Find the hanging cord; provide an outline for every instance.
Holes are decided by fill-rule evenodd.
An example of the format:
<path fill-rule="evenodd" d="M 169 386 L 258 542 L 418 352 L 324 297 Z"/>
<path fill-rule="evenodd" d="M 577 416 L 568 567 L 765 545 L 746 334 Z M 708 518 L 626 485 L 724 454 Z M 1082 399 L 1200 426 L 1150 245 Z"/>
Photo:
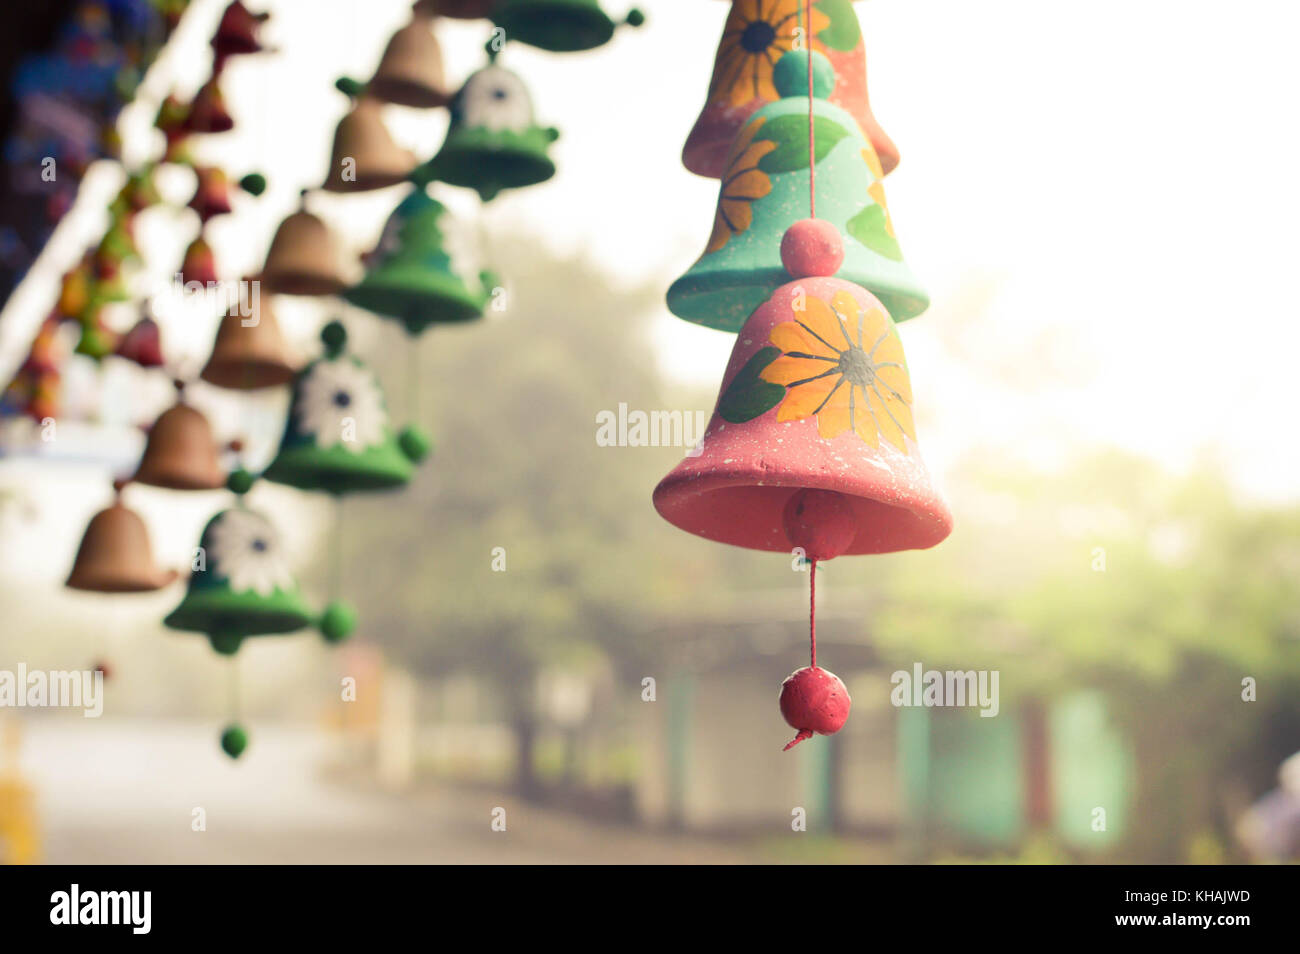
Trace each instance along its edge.
<path fill-rule="evenodd" d="M 330 543 L 328 590 L 328 599 L 332 601 L 337 600 L 341 589 L 342 567 L 342 541 L 343 507 L 341 494 L 334 494 L 334 525 Z"/>
<path fill-rule="evenodd" d="M 801 0 L 802 11 L 804 20 L 804 35 L 807 52 L 809 147 L 810 195 L 810 218 L 816 219 L 815 190 L 815 145 L 813 68 L 810 23 L 810 3 L 806 0 Z"/>
<path fill-rule="evenodd" d="M 816 649 L 816 575 L 817 561 L 814 559 L 809 561 L 810 585 L 810 668 L 817 668 Z"/>
<path fill-rule="evenodd" d="M 240 689 L 238 653 L 228 656 L 228 684 L 230 713 L 232 722 L 238 723 L 241 717 L 241 696 Z"/>

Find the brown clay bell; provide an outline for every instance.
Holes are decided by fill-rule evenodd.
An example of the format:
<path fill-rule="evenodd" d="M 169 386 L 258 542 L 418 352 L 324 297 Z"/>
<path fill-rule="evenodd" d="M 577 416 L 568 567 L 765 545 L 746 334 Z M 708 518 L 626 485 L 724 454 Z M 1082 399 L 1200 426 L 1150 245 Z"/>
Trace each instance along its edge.
<path fill-rule="evenodd" d="M 306 209 L 305 204 L 281 222 L 274 236 L 261 274 L 262 290 L 277 293 L 309 296 L 338 294 L 349 286 L 342 264 L 342 255 L 335 236 L 324 222 Z"/>
<path fill-rule="evenodd" d="M 432 18 L 416 7 L 410 22 L 391 37 L 373 77 L 367 87 L 367 92 L 380 100 L 416 108 L 433 108 L 446 105 L 452 96 L 446 89 L 441 49 L 432 28 Z"/>
<path fill-rule="evenodd" d="M 415 10 L 426 15 L 434 15 L 457 19 L 484 19 L 489 17 L 498 0 L 417 0 Z"/>
<path fill-rule="evenodd" d="M 417 165 L 415 155 L 395 144 L 383 121 L 381 101 L 371 96 L 360 96 L 352 110 L 340 121 L 335 134 L 330 168 L 323 189 L 333 192 L 355 192 L 375 190 L 394 185 L 405 180 Z M 348 81 L 340 81 L 339 86 L 344 92 L 355 93 L 360 88 Z"/>
<path fill-rule="evenodd" d="M 175 490 L 201 490 L 218 489 L 225 486 L 225 475 L 218 459 L 218 448 L 209 423 L 203 413 L 183 402 L 183 392 L 175 405 L 162 413 L 150 429 L 142 459 L 132 481 Z M 184 386 L 178 381 L 178 391 Z"/>
<path fill-rule="evenodd" d="M 240 390 L 252 390 L 286 384 L 294 378 L 297 369 L 290 360 L 280 328 L 268 301 L 259 292 L 251 297 L 251 314 L 245 315 L 242 307 L 232 309 L 220 322 L 211 356 L 199 376 L 205 381 L 219 387 Z"/>
<path fill-rule="evenodd" d="M 74 589 L 104 593 L 146 592 L 164 588 L 178 577 L 176 570 L 162 570 L 155 563 L 147 531 L 141 517 L 121 503 L 119 483 L 119 494 L 110 506 L 99 512 L 91 519 L 84 534 L 66 585 Z"/>

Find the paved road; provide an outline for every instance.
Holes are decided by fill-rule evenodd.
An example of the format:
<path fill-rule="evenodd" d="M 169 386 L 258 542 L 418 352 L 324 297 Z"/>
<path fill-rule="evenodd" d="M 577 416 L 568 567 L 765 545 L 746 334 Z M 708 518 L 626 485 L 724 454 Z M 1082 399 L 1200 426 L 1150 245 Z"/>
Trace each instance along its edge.
<path fill-rule="evenodd" d="M 23 761 L 26 776 L 37 790 L 46 861 L 54 863 L 529 863 L 638 862 L 642 863 L 737 862 L 762 859 L 755 849 L 697 838 L 594 824 L 569 814 L 526 805 L 498 793 L 436 787 L 400 794 L 330 781 L 320 767 L 328 762 L 331 741 L 321 731 L 257 726 L 255 743 L 237 764 L 217 751 L 211 725 L 36 718 L 28 720 Z M 498 806 L 506 808 L 506 832 L 491 830 L 492 811 Z M 191 829 L 196 807 L 204 810 L 206 831 Z"/>

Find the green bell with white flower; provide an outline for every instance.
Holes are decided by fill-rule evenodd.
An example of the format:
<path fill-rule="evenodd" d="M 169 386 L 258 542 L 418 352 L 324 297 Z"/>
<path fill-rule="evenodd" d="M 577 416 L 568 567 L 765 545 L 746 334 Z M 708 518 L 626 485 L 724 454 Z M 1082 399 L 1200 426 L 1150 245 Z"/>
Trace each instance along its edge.
<path fill-rule="evenodd" d="M 618 24 L 602 10 L 597 0 L 501 0 L 490 15 L 495 24 L 505 30 L 507 38 L 553 52 L 572 52 L 588 50 L 604 45 L 611 39 Z M 640 26 L 644 21 L 644 15 L 634 7 L 626 16 L 624 22 L 632 26 Z"/>
<path fill-rule="evenodd" d="M 481 272 L 477 286 L 466 282 L 458 272 L 448 251 L 443 225 L 447 220 L 445 207 L 422 188 L 415 188 L 398 206 L 389 218 L 377 246 L 366 258 L 367 270 L 363 279 L 343 295 L 348 301 L 373 313 L 401 321 L 411 335 L 417 335 L 433 324 L 463 322 L 481 317 L 490 291 L 497 282 L 490 272 Z"/>
<path fill-rule="evenodd" d="M 345 603 L 332 603 L 322 615 L 310 610 L 300 595 L 277 530 L 265 516 L 240 504 L 211 518 L 202 534 L 185 597 L 163 622 L 169 628 L 206 634 L 217 653 L 234 655 L 246 637 L 291 633 L 312 626 L 319 628 L 329 643 L 344 640 L 355 626 L 355 614 Z"/>
<path fill-rule="evenodd" d="M 305 490 L 321 490 L 337 495 L 394 488 L 406 484 L 413 474 L 414 466 L 429 453 L 430 439 L 411 426 L 396 435 L 391 427 L 382 391 L 374 374 L 356 357 L 344 354 L 347 333 L 341 323 L 333 321 L 321 331 L 326 353 L 301 371 L 295 380 L 292 402 L 279 451 L 262 475 L 266 479 Z"/>
<path fill-rule="evenodd" d="M 451 121 L 443 146 L 433 158 L 415 171 L 413 176 L 420 184 L 436 181 L 474 189 L 486 203 L 504 189 L 525 187 L 548 180 L 554 175 L 555 167 L 546 150 L 560 136 L 556 128 L 539 126 L 535 123 L 531 96 L 519 76 L 493 62 L 470 76 L 450 104 Z M 495 59 L 495 53 L 489 44 L 489 57 Z"/>

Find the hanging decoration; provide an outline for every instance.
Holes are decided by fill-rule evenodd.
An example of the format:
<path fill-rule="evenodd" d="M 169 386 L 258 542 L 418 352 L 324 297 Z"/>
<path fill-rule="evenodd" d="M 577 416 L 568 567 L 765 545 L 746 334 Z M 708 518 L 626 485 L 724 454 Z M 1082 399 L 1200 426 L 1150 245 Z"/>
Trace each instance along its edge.
<path fill-rule="evenodd" d="M 720 188 L 713 232 L 700 259 L 668 288 L 668 309 L 685 320 L 734 332 L 786 277 L 778 252 L 782 234 L 808 202 L 815 160 L 818 215 L 846 237 L 842 276 L 866 288 L 879 298 L 898 322 L 919 315 L 928 305 L 928 297 L 904 262 L 886 203 L 878 159 L 851 115 L 825 99 L 837 79 L 826 57 L 812 53 L 812 81 L 806 80 L 807 53 L 784 54 L 772 72 L 779 99 L 756 111 L 735 139 Z M 810 124 L 815 142 L 815 157 L 810 151 Z"/>
<path fill-rule="evenodd" d="M 344 78 L 335 83 L 338 89 L 353 98 L 354 106 L 343 118 L 336 129 L 329 172 L 322 187 L 329 192 L 358 192 L 382 189 L 405 181 L 417 164 L 415 157 L 394 142 L 383 121 L 382 113 L 383 103 L 378 99 L 365 93 L 364 87 L 352 80 Z"/>
<path fill-rule="evenodd" d="M 134 511 L 125 506 L 121 499 L 125 481 L 115 481 L 114 498 L 110 506 L 96 513 L 87 526 L 66 583 L 69 588 L 100 593 L 131 593 L 156 591 L 169 585 L 179 577 L 175 570 L 163 570 L 157 566 L 144 522 Z"/>
<path fill-rule="evenodd" d="M 450 216 L 443 204 L 430 197 L 424 189 L 416 188 L 399 204 L 386 225 L 377 246 L 366 258 L 367 270 L 362 280 L 343 296 L 351 303 L 378 315 L 399 320 L 410 335 L 418 335 L 434 324 L 463 322 L 481 317 L 490 291 L 496 284 L 497 278 L 489 271 L 482 272 L 472 286 L 454 270 L 453 262 L 445 249 L 444 221 Z"/>
<path fill-rule="evenodd" d="M 600 47 L 611 40 L 618 24 L 603 11 L 598 0 L 498 0 L 490 13 L 493 23 L 504 30 L 508 39 L 553 52 L 578 52 Z M 633 27 L 642 26 L 645 18 L 640 10 L 633 8 L 627 14 L 623 22 Z"/>
<path fill-rule="evenodd" d="M 344 270 L 342 252 L 336 238 L 325 223 L 306 208 L 307 190 L 303 190 L 299 208 L 283 220 L 276 230 L 260 276 L 264 291 L 299 296 L 335 295 L 344 291 L 349 284 Z"/>
<path fill-rule="evenodd" d="M 177 391 L 177 401 L 161 414 L 148 431 L 146 445 L 132 481 L 173 490 L 206 490 L 219 489 L 225 485 L 226 475 L 219 459 L 220 451 L 207 418 L 198 409 L 185 402 L 185 383 L 178 380 L 173 383 Z"/>
<path fill-rule="evenodd" d="M 451 95 L 446 86 L 441 49 L 433 30 L 433 17 L 418 6 L 413 7 L 411 21 L 390 38 L 374 75 L 366 87 L 368 93 L 380 100 L 410 107 L 428 109 L 447 105 Z"/>
<path fill-rule="evenodd" d="M 496 64 L 496 50 L 491 42 L 487 47 L 490 64 L 470 76 L 450 104 L 451 120 L 444 144 L 434 157 L 418 169 L 413 178 L 420 183 L 439 181 L 476 190 L 484 203 L 493 199 L 504 189 L 520 188 L 546 181 L 554 175 L 555 167 L 546 150 L 559 136 L 558 129 L 536 125 L 531 97 L 523 81 L 513 72 Z"/>
<path fill-rule="evenodd" d="M 779 98 L 772 74 L 778 58 L 796 44 L 795 25 L 800 23 L 800 0 L 733 0 L 718 51 L 704 109 L 694 126 L 683 149 L 683 163 L 689 171 L 718 180 L 726 174 L 730 147 L 748 118 L 762 106 Z M 865 44 L 859 22 L 849 0 L 811 0 L 808 35 L 811 49 L 828 57 L 836 79 L 828 101 L 851 114 L 871 144 L 882 168 L 877 178 L 892 172 L 899 162 L 899 151 L 872 114 L 867 90 Z"/>
<path fill-rule="evenodd" d="M 221 388 L 246 391 L 285 385 L 295 378 L 297 364 L 290 356 L 268 296 L 258 292 L 249 298 L 247 314 L 242 306 L 232 308 L 223 318 L 218 327 L 213 348 L 200 376 L 202 380 Z M 257 278 L 248 278 L 244 281 L 251 286 Z"/>
<path fill-rule="evenodd" d="M 895 321 L 920 313 L 926 299 L 901 263 L 880 184 L 884 169 L 853 116 L 826 100 L 836 85 L 836 68 L 820 51 L 786 50 L 771 71 L 774 100 L 753 112 L 731 145 L 713 235 L 701 260 L 669 289 L 670 309 L 689 320 L 739 333 L 723 378 L 714 413 L 696 454 L 685 457 L 654 491 L 654 507 L 671 524 L 707 539 L 747 548 L 800 554 L 809 570 L 809 665 L 786 678 L 778 703 L 783 717 L 796 732 L 787 749 L 818 734 L 834 734 L 846 723 L 852 703 L 843 680 L 817 664 L 816 573 L 819 563 L 836 557 L 932 547 L 948 536 L 953 517 L 930 481 L 918 448 L 909 373 Z M 805 36 L 825 36 L 828 9 L 853 15 L 851 8 L 820 1 L 796 6 L 768 29 L 789 31 L 801 24 Z M 737 1 L 731 19 L 759 7 Z"/>

